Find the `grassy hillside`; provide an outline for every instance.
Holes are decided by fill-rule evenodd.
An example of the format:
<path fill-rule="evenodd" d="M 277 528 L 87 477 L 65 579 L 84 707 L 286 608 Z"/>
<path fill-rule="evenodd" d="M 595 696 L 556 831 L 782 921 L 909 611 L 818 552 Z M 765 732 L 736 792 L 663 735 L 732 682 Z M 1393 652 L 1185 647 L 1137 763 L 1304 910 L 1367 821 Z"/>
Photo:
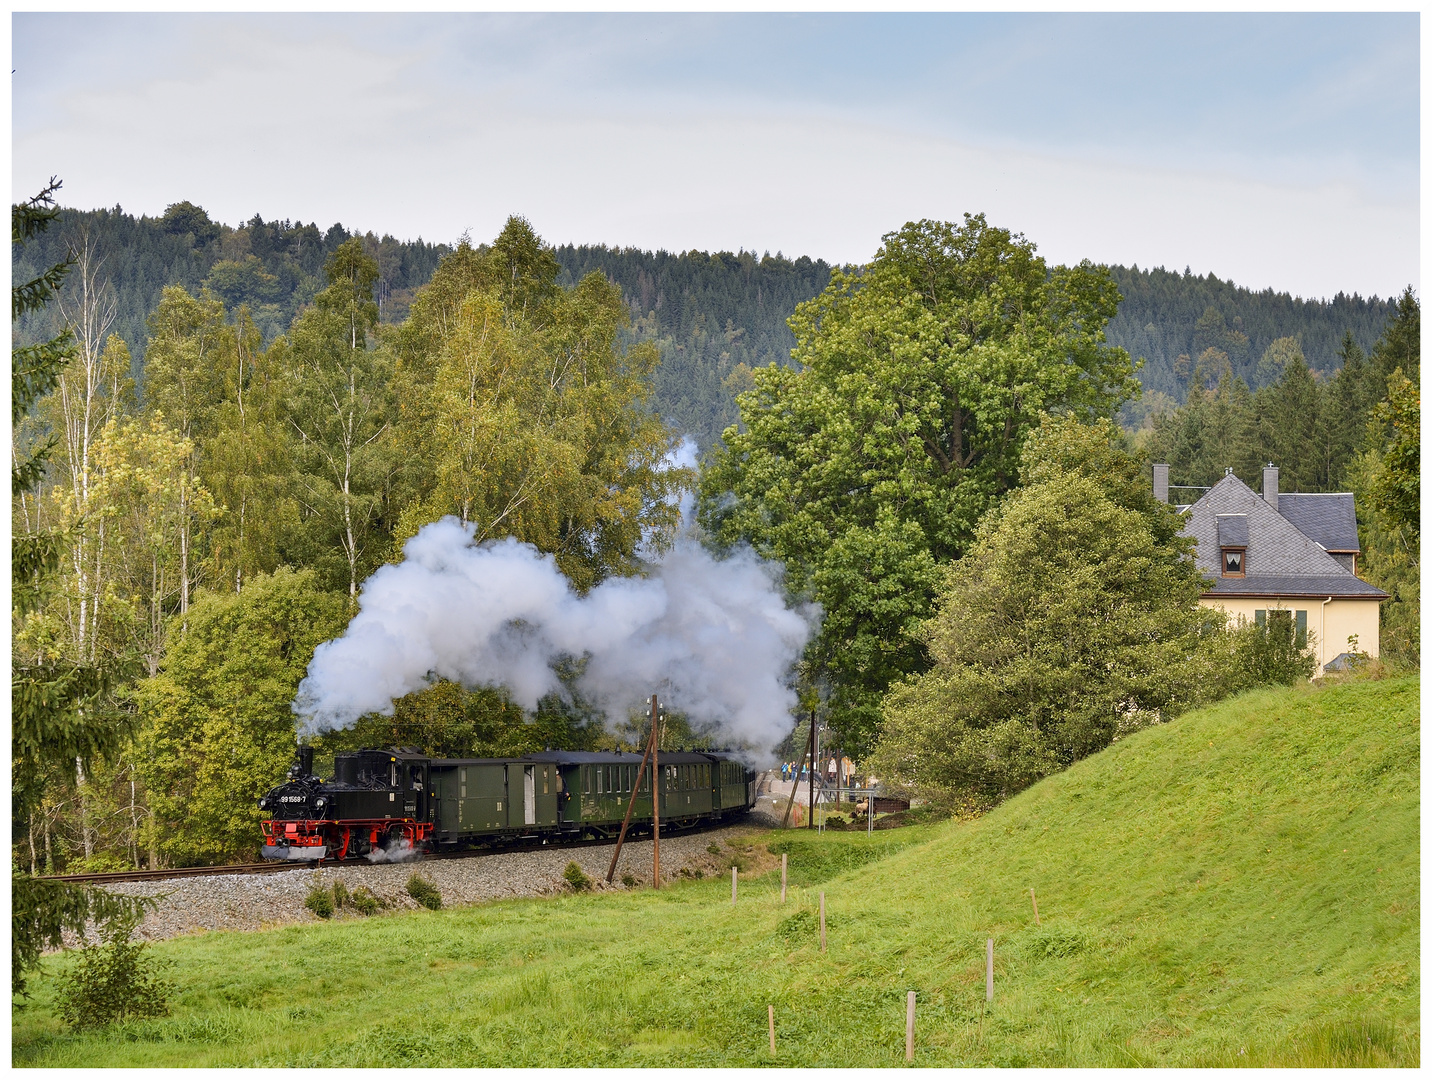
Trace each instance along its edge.
<path fill-rule="evenodd" d="M 501 903 L 454 911 L 176 940 L 157 947 L 182 988 L 170 1019 L 123 1025 L 102 1035 L 67 1034 L 53 1015 L 51 978 L 39 979 L 33 1006 L 14 1015 L 15 1065 L 686 1065 L 883 1066 L 903 1063 L 905 992 L 918 992 L 917 1065 L 1417 1064 L 1419 1060 L 1418 681 L 1405 679 L 1250 694 L 1125 740 L 975 821 L 879 834 L 768 834 L 770 850 L 789 852 L 795 889 L 782 907 L 776 874 L 745 882 L 733 909 L 727 879 L 686 882 L 665 890 Z M 984 1008 L 985 938 L 995 938 L 996 1001 Z M 818 890 L 827 894 L 829 952 L 818 952 L 815 910 Z M 777 1006 L 778 1055 L 767 1052 L 766 1004 Z M 1034 926 L 1029 889 L 1036 888 L 1043 925 Z"/>

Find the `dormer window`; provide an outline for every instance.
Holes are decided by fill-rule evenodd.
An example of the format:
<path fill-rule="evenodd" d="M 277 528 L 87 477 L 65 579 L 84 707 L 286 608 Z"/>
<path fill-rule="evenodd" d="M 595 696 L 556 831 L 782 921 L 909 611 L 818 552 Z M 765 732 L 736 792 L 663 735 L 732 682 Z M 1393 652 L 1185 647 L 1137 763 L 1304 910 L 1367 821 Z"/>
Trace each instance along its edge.
<path fill-rule="evenodd" d="M 1221 553 L 1223 577 L 1244 577 L 1246 569 L 1246 550 L 1249 540 L 1247 517 L 1242 514 L 1217 515 L 1218 540 Z"/>

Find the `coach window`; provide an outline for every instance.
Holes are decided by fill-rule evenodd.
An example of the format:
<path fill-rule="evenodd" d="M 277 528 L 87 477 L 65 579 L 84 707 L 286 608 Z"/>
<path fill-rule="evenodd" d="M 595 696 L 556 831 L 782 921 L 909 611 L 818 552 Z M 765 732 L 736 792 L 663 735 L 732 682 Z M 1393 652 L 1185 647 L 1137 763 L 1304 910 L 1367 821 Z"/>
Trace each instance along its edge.
<path fill-rule="evenodd" d="M 542 771 L 543 781 L 543 795 L 550 794 L 550 780 L 548 767 L 544 767 Z"/>

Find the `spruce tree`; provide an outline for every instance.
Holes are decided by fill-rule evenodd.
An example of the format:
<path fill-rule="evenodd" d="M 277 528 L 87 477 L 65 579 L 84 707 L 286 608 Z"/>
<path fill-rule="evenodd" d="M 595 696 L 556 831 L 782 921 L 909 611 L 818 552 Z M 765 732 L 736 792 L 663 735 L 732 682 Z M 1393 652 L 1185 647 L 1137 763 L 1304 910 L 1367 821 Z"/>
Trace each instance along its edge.
<path fill-rule="evenodd" d="M 19 823 L 25 821 L 40 798 L 42 773 L 53 767 L 86 769 L 94 760 L 113 758 L 124 732 L 123 718 L 111 707 L 115 672 L 51 656 L 12 656 L 12 813 Z M 25 993 L 27 973 L 36 966 L 43 946 L 59 947 L 64 930 L 82 933 L 90 919 L 107 923 L 139 914 L 151 901 L 112 895 L 104 891 L 35 877 L 15 870 L 12 875 L 12 991 Z M 67 538 L 55 532 L 32 532 L 12 539 L 12 620 L 19 622 L 39 606 L 57 569 Z M 75 353 L 72 334 L 67 330 L 46 341 L 12 350 L 12 425 L 18 425 L 38 400 L 57 386 L 62 369 Z M 47 187 L 29 201 L 12 206 L 12 245 L 23 244 L 47 228 L 59 214 L 53 195 L 61 184 L 53 178 Z M 74 260 L 70 258 L 51 266 L 32 279 L 12 287 L 12 320 L 41 309 L 54 297 Z M 22 497 L 39 487 L 54 439 L 33 448 L 16 450 L 12 470 L 12 497 Z"/>

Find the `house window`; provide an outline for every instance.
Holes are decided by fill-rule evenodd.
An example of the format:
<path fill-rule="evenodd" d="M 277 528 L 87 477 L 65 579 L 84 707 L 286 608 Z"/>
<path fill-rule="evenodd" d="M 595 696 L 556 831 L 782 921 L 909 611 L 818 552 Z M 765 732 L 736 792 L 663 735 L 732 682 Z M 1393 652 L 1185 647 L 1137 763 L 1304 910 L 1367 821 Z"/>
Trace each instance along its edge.
<path fill-rule="evenodd" d="M 1245 577 L 1245 549 L 1239 548 L 1222 548 L 1223 577 Z"/>
<path fill-rule="evenodd" d="M 1266 609 L 1256 609 L 1254 613 L 1254 623 L 1265 631 L 1275 624 L 1281 624 L 1282 632 L 1286 634 L 1291 630 L 1294 647 L 1300 649 L 1306 648 L 1308 643 L 1307 630 L 1308 610 Z"/>

